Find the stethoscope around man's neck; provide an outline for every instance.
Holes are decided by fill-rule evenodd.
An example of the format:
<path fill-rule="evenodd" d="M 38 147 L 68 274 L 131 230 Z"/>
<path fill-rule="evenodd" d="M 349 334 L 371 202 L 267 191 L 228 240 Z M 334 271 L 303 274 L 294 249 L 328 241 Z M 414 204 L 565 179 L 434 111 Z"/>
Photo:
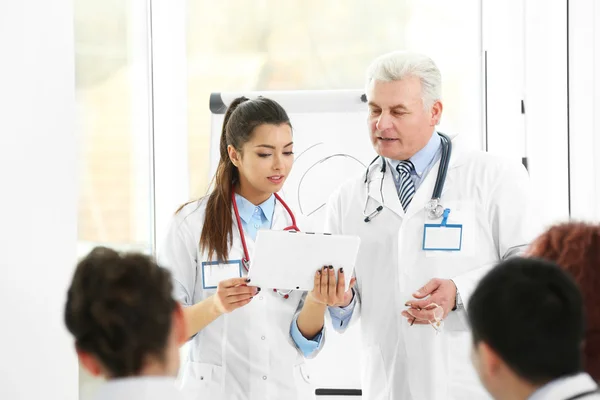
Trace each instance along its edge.
<path fill-rule="evenodd" d="M 366 187 L 366 194 L 365 205 L 363 209 L 364 222 L 368 223 L 381 213 L 385 204 L 383 196 L 383 183 L 387 167 L 387 160 L 382 156 L 377 156 L 369 165 L 366 170 L 364 183 Z M 439 218 L 443 215 L 444 209 L 440 202 L 441 197 L 447 173 L 452 150 L 452 146 L 451 139 L 445 134 L 438 132 L 441 139 L 442 153 L 440 160 L 440 166 L 438 171 L 432 196 L 425 206 L 425 210 L 429 219 L 435 219 Z M 379 160 L 381 158 L 381 165 L 380 172 L 381 174 L 380 189 L 381 204 L 375 208 L 372 212 L 367 213 L 369 197 L 369 183 L 370 185 L 369 173 L 373 164 Z"/>

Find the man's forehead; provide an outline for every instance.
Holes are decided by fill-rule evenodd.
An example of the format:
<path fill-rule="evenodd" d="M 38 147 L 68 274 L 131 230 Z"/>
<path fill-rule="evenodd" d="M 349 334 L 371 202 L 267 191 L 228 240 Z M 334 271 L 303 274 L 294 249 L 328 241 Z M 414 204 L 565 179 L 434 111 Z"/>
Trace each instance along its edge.
<path fill-rule="evenodd" d="M 395 106 L 407 106 L 422 98 L 421 85 L 419 80 L 413 80 L 408 77 L 404 79 L 393 81 L 373 81 L 367 89 L 367 99 L 369 105 L 375 105 L 381 107 L 392 108 Z"/>

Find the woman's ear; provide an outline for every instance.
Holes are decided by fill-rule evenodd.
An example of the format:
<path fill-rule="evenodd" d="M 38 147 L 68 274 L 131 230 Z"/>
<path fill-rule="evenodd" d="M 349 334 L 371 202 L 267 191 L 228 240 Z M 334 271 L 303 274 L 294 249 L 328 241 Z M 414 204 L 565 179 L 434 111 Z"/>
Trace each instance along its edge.
<path fill-rule="evenodd" d="M 228 145 L 227 149 L 229 157 L 232 163 L 237 167 L 239 166 L 240 159 L 240 155 L 236 149 L 231 145 Z"/>

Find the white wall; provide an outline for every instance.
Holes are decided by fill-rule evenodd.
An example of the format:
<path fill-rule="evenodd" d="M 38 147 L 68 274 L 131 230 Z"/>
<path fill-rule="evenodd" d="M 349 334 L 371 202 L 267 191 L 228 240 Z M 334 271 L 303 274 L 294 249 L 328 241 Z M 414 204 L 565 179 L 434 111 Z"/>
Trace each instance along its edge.
<path fill-rule="evenodd" d="M 38 399 L 47 398 L 69 400 L 77 398 L 77 364 L 71 340 L 64 327 L 63 312 L 66 289 L 76 262 L 77 212 L 76 138 L 74 132 L 74 66 L 72 2 L 65 0 L 0 1 L 0 47 L 2 54 L 0 69 L 0 271 L 0 297 L 2 324 L 0 331 L 0 399 Z"/>
<path fill-rule="evenodd" d="M 153 136 L 155 220 L 155 238 L 159 246 L 167 230 L 173 214 L 189 197 L 190 177 L 189 179 L 187 108 L 186 19 L 187 1 L 152 0 L 151 18 L 152 38 L 152 48 Z"/>
<path fill-rule="evenodd" d="M 483 0 L 483 49 L 487 54 L 488 63 L 487 74 L 487 105 L 488 151 L 521 161 L 522 156 L 527 158 L 532 189 L 539 202 L 540 217 L 546 226 L 569 218 L 569 175 L 567 77 L 567 0 L 513 0 L 502 2 L 491 0 Z M 521 113 L 521 100 L 525 101 L 525 114 Z"/>
<path fill-rule="evenodd" d="M 570 137 L 570 153 L 571 207 L 572 217 L 579 220 L 592 220 L 598 222 L 600 218 L 600 3 L 596 0 L 571 0 L 569 5 L 569 93 L 570 113 L 569 117 Z"/>
<path fill-rule="evenodd" d="M 546 224 L 567 220 L 569 215 L 568 112 L 567 83 L 567 0 L 527 0 L 525 4 L 525 121 L 527 155 L 529 159 L 529 170 L 533 189 L 536 194 Z"/>

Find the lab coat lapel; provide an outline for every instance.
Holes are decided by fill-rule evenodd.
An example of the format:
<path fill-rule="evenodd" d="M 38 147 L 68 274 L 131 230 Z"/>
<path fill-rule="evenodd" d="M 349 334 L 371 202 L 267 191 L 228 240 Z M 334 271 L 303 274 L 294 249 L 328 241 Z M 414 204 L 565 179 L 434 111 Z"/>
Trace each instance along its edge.
<path fill-rule="evenodd" d="M 448 188 L 452 187 L 456 177 L 456 172 L 452 172 L 453 170 L 463 164 L 465 159 L 464 157 L 465 151 L 462 147 L 460 143 L 455 140 L 456 136 L 452 137 L 452 145 L 453 143 L 452 151 L 448 168 L 448 172 L 446 178 L 442 191 L 442 201 Z"/>
<path fill-rule="evenodd" d="M 423 210 L 428 201 L 432 198 L 433 192 L 437 178 L 438 173 L 441 166 L 441 156 L 440 158 L 428 173 L 416 192 L 410 205 L 407 214 L 408 219 Z M 443 206 L 443 197 L 448 188 L 452 186 L 454 174 L 450 171 L 460 165 L 462 160 L 460 146 L 456 146 L 456 142 L 454 139 L 457 135 L 451 138 L 453 146 L 448 167 L 448 170 L 442 191 L 441 198 L 441 202 Z"/>
<path fill-rule="evenodd" d="M 272 230 L 282 230 L 291 225 L 292 224 L 291 219 L 288 214 L 286 210 L 283 206 L 280 201 L 276 200 L 274 210 L 272 222 L 271 227 Z"/>
<path fill-rule="evenodd" d="M 408 208 L 407 213 L 407 218 L 410 218 L 419 212 L 423 210 L 426 203 L 431 199 L 440 165 L 440 159 L 436 163 L 427 174 L 419 187 L 416 192 Z"/>
<path fill-rule="evenodd" d="M 373 169 L 369 178 L 373 179 L 369 186 L 369 206 L 367 209 L 367 213 L 375 209 L 380 204 L 389 209 L 402 218 L 405 214 L 400 202 L 393 175 L 388 164 L 387 164 L 384 178 L 382 191 L 383 195 L 383 199 L 381 199 L 380 189 L 381 185 L 380 179 L 383 175 L 379 172 L 381 167 L 380 165 Z"/>

